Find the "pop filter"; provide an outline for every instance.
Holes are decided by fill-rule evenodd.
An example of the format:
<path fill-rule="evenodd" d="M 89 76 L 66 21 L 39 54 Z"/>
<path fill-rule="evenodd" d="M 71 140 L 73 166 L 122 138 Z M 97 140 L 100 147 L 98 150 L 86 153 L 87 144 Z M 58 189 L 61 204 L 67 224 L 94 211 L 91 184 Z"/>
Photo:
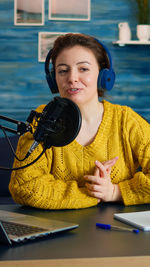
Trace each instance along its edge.
<path fill-rule="evenodd" d="M 64 146 L 70 143 L 75 139 L 78 134 L 81 127 L 81 125 L 82 119 L 80 111 L 77 105 L 72 101 L 66 98 L 56 97 L 53 100 L 47 104 L 42 113 L 39 120 L 37 128 L 34 134 L 34 138 L 36 142 L 43 142 L 45 148 L 49 148 L 52 146 L 60 147 L 58 146 Z"/>

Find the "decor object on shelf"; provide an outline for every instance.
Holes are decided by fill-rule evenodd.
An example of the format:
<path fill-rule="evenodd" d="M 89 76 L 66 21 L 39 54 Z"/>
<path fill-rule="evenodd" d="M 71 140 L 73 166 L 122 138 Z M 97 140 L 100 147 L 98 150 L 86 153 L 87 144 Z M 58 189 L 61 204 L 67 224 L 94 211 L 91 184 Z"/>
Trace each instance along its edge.
<path fill-rule="evenodd" d="M 149 0 L 136 0 L 138 8 L 138 24 L 146 25 L 149 24 L 150 20 L 150 13 Z"/>
<path fill-rule="evenodd" d="M 138 8 L 138 19 L 137 32 L 137 36 L 140 41 L 148 41 L 148 40 L 150 37 L 150 24 L 149 26 L 150 18 L 150 13 L 149 4 L 149 0 L 136 0 Z"/>
<path fill-rule="evenodd" d="M 119 40 L 122 41 L 129 41 L 131 38 L 131 32 L 128 22 L 121 22 L 118 24 L 119 32 Z"/>
<path fill-rule="evenodd" d="M 137 25 L 137 29 L 136 30 L 138 39 L 141 41 L 148 41 L 150 37 L 150 25 Z"/>

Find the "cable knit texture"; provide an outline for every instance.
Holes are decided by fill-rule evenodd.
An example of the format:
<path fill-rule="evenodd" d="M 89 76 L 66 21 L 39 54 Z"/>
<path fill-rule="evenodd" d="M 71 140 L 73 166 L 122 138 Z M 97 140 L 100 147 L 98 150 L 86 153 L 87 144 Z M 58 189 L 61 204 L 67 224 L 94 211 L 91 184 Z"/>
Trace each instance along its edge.
<path fill-rule="evenodd" d="M 18 203 L 44 209 L 72 209 L 83 208 L 97 205 L 97 199 L 89 196 L 85 186 L 85 182 L 83 176 L 87 174 L 93 174 L 95 166 L 95 160 L 102 162 L 118 156 L 120 158 L 112 168 L 111 177 L 112 183 L 118 184 L 120 188 L 123 200 L 125 205 L 132 205 L 146 203 L 150 203 L 150 125 L 140 116 L 129 107 L 112 104 L 104 100 L 104 115 L 96 136 L 93 142 L 87 146 L 82 146 L 75 140 L 67 146 L 61 147 L 52 147 L 46 150 L 45 154 L 34 164 L 29 167 L 20 170 L 12 171 L 9 189 L 14 200 Z M 20 137 L 17 149 L 17 156 L 21 159 L 25 156 L 33 141 L 33 137 L 31 133 L 26 133 L 24 136 Z M 21 162 L 14 160 L 14 167 L 22 166 L 32 161 L 42 152 L 43 148 L 40 143 L 38 146 L 25 161 Z M 37 109 L 38 113 L 44 109 L 44 104 Z M 141 171 L 136 170 L 141 166 Z"/>

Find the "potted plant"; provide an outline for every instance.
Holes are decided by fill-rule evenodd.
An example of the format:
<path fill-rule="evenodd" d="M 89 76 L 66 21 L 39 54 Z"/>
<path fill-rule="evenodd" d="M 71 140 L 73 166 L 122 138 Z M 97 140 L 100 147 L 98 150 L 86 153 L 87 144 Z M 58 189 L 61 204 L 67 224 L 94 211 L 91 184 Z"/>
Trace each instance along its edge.
<path fill-rule="evenodd" d="M 149 23 L 150 17 L 149 0 L 136 0 L 137 5 L 138 9 L 138 19 L 137 32 L 137 36 L 140 41 L 148 41 L 148 40 L 150 37 L 150 27 Z"/>

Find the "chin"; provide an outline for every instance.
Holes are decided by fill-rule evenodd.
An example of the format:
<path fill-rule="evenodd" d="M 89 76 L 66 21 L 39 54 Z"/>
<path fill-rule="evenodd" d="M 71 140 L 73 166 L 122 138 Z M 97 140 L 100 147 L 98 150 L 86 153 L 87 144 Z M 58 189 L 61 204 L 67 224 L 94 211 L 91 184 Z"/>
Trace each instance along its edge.
<path fill-rule="evenodd" d="M 68 95 L 65 97 L 71 100 L 75 103 L 78 104 L 82 103 L 82 99 L 84 98 L 82 98 L 78 95 Z"/>
<path fill-rule="evenodd" d="M 77 95 L 66 94 L 62 93 L 62 95 L 60 92 L 60 95 L 61 97 L 69 99 L 73 101 L 74 102 L 78 101 L 79 96 L 78 98 Z"/>
<path fill-rule="evenodd" d="M 77 93 L 75 94 L 62 93 L 62 95 L 60 92 L 61 97 L 66 98 L 72 101 L 79 106 L 82 106 L 85 102 L 85 95 L 84 97 L 82 93 L 82 95 L 78 93 L 77 95 Z"/>

